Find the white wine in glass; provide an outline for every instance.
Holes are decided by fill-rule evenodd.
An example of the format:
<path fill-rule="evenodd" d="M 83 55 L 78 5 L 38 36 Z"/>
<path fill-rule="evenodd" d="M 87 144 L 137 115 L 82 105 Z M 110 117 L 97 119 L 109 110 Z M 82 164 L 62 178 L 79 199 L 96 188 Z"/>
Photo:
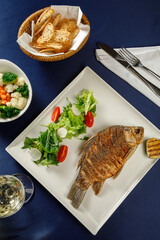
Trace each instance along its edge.
<path fill-rule="evenodd" d="M 34 191 L 34 187 L 33 183 L 29 177 L 27 175 L 23 174 L 16 174 L 12 175 L 0 175 L 0 218 L 3 218 L 8 217 L 14 214 L 18 211 L 20 210 L 24 203 L 28 202 L 31 197 L 32 196 Z"/>

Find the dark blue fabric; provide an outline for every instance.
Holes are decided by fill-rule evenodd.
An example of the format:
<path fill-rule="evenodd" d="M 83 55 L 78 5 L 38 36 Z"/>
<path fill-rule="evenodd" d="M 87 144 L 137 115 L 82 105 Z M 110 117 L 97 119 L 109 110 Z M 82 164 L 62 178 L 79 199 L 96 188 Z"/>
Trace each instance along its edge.
<path fill-rule="evenodd" d="M 55 1 L 47 0 L 0 0 L 0 59 L 7 59 L 18 65 L 27 75 L 31 82 L 33 90 L 33 99 L 30 107 L 26 113 L 18 120 L 4 124 L 0 124 L 0 174 L 10 174 L 18 172 L 27 173 L 4 149 L 17 137 L 51 101 L 82 71 L 85 66 L 89 66 L 129 102 L 157 127 L 160 128 L 160 111 L 158 107 L 144 96 L 96 61 L 95 54 L 96 45 L 97 41 L 102 41 L 113 47 L 137 47 L 160 45 L 160 0 L 111 0 L 88 1 L 78 0 Z M 31 176 L 35 185 L 35 193 L 31 201 L 27 204 L 15 215 L 6 219 L 0 219 L 0 240 L 4 240 L 8 239 L 15 240 L 62 240 L 66 239 L 108 240 L 160 240 L 160 163 L 158 162 L 131 193 L 110 218 L 101 229 L 95 237 L 70 213 L 38 182 Z M 89 20 L 91 25 L 91 32 L 89 40 L 82 50 L 70 58 L 57 62 L 39 62 L 30 58 L 23 53 L 16 42 L 18 30 L 22 22 L 32 13 L 51 4 L 72 5 L 80 6 L 82 10 Z"/>

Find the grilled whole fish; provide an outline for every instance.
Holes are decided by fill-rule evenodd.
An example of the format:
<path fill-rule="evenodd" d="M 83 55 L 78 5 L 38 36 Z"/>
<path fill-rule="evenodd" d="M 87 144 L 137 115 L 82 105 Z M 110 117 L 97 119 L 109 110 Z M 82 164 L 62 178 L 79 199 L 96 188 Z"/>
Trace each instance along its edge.
<path fill-rule="evenodd" d="M 113 178 L 117 177 L 125 163 L 131 156 L 135 151 L 137 147 L 142 141 L 144 133 L 143 127 L 114 126 L 111 126 L 99 132 L 88 140 L 84 145 L 81 158 L 78 164 L 78 168 L 80 167 L 79 173 L 77 178 L 71 188 L 67 196 L 71 201 L 72 206 L 77 209 L 80 205 L 83 199 L 88 188 L 92 185 L 96 196 L 101 190 L 105 180 L 108 178 L 113 177 Z"/>

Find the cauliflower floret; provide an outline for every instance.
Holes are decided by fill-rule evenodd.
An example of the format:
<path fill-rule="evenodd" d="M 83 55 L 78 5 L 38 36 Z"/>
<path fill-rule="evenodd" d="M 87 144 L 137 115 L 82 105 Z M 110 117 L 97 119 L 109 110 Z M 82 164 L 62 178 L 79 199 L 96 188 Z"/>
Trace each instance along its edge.
<path fill-rule="evenodd" d="M 1 72 L 0 74 L 0 86 L 2 87 L 4 83 L 3 82 L 2 78 L 3 74 Z"/>
<path fill-rule="evenodd" d="M 27 103 L 27 99 L 22 97 L 18 99 L 18 101 L 17 108 L 21 110 L 25 107 Z"/>
<path fill-rule="evenodd" d="M 17 92 L 15 92 L 11 94 L 11 97 L 14 98 L 18 98 L 22 97 L 21 93 Z"/>
<path fill-rule="evenodd" d="M 11 106 L 21 110 L 25 107 L 27 103 L 27 99 L 22 97 L 17 98 L 13 97 L 12 97 L 10 102 L 7 103 L 7 106 Z"/>
<path fill-rule="evenodd" d="M 23 86 L 25 82 L 25 80 L 21 77 L 20 76 L 16 82 L 16 85 L 19 86 Z"/>
<path fill-rule="evenodd" d="M 18 88 L 18 86 L 14 84 L 7 84 L 4 88 L 4 90 L 8 92 L 12 92 Z"/>
<path fill-rule="evenodd" d="M 14 98 L 13 99 L 12 97 L 10 102 L 12 107 L 13 107 L 17 108 L 18 104 L 18 99 Z"/>
<path fill-rule="evenodd" d="M 12 101 L 8 102 L 7 101 L 6 106 L 11 107 L 12 106 L 11 102 Z"/>

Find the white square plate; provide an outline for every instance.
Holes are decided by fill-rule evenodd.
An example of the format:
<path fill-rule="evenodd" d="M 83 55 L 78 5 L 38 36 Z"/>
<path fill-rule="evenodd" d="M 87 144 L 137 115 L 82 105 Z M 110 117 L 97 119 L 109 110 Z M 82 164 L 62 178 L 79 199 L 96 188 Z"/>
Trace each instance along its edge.
<path fill-rule="evenodd" d="M 6 149 L 11 156 L 17 161 L 29 172 L 59 201 L 91 232 L 94 236 L 116 209 L 154 164 L 157 160 L 153 160 L 148 158 L 145 151 L 145 140 L 154 137 L 159 137 L 159 130 L 124 99 L 104 81 L 87 66 L 42 112 L 10 145 Z M 67 104 L 66 97 L 68 97 L 71 102 L 75 102 L 75 96 L 83 89 L 93 90 L 95 98 L 98 100 L 96 115 L 94 124 L 92 128 L 87 130 L 87 135 L 91 136 L 104 128 L 113 125 L 140 126 L 144 126 L 144 141 L 138 148 L 132 157 L 128 160 L 119 176 L 115 180 L 111 179 L 107 179 L 102 190 L 98 196 L 95 196 L 92 188 L 88 189 L 85 197 L 81 205 L 77 211 L 71 205 L 67 197 L 68 192 L 76 177 L 77 177 L 78 171 L 76 170 L 78 161 L 80 157 L 78 155 L 84 142 L 76 139 L 69 140 L 65 140 L 64 144 L 68 144 L 69 150 L 66 160 L 58 166 L 50 166 L 48 169 L 46 166 L 36 165 L 29 157 L 28 151 L 21 149 L 23 145 L 25 137 L 37 137 L 40 131 L 44 131 L 47 129 L 43 126 L 51 122 L 51 115 L 55 106 L 60 106 L 61 108 Z"/>

